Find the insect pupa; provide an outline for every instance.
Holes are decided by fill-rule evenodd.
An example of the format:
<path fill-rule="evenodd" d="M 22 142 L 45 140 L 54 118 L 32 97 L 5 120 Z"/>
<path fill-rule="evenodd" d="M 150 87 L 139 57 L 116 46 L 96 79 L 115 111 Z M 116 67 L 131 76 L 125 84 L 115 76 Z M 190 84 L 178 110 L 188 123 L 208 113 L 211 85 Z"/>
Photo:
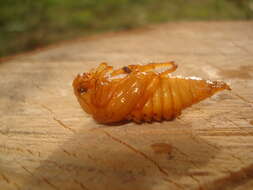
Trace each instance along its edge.
<path fill-rule="evenodd" d="M 171 120 L 180 115 L 182 110 L 213 95 L 217 92 L 226 89 L 231 90 L 229 86 L 225 83 L 220 81 L 215 81 L 205 80 L 195 77 L 181 77 L 173 76 L 169 75 L 177 69 L 177 65 L 173 62 L 165 62 L 163 63 L 151 63 L 144 65 L 129 65 L 116 70 L 114 70 L 112 66 L 102 63 L 95 69 L 93 69 L 89 72 L 77 75 L 73 82 L 74 92 L 78 101 L 85 112 L 92 115 L 94 119 L 100 123 L 108 124 L 128 120 L 132 120 L 136 122 L 146 122 L 167 120 Z M 168 68 L 164 71 L 159 73 L 154 70 L 158 68 Z"/>

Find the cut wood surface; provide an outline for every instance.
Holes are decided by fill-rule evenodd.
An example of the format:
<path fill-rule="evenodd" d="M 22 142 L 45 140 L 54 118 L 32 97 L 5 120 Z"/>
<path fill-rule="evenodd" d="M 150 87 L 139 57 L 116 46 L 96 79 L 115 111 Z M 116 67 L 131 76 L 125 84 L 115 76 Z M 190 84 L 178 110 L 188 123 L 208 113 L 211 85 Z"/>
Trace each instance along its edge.
<path fill-rule="evenodd" d="M 189 190 L 248 190 L 253 189 L 253 22 L 202 22 L 186 23 L 182 22 L 150 26 L 146 28 L 125 32 L 106 34 L 78 40 L 32 53 L 22 55 L 0 63 L 0 186 L 0 190 L 34 190 L 38 189 L 59 190 L 75 189 L 80 190 Z M 173 60 L 180 66 L 173 75 L 196 76 L 214 80 L 222 80 L 230 84 L 232 91 L 224 91 L 202 102 L 184 110 L 181 116 L 172 121 L 137 124 L 131 122 L 123 125 L 109 126 L 98 124 L 88 115 L 83 112 L 74 95 L 71 84 L 77 73 L 88 71 L 104 61 L 118 68 L 124 65 Z"/>

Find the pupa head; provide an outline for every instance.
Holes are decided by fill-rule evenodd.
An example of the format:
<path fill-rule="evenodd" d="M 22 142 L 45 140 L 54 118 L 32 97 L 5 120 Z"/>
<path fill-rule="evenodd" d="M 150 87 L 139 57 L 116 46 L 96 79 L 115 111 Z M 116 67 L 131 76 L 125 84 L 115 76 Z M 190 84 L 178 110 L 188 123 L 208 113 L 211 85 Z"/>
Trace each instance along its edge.
<path fill-rule="evenodd" d="M 85 73 L 81 74 L 78 74 L 73 81 L 72 85 L 74 89 L 75 94 L 78 96 L 80 96 L 88 92 L 88 90 L 92 88 L 93 84 L 92 75 L 89 73 Z"/>
<path fill-rule="evenodd" d="M 94 77 L 89 73 L 84 73 L 82 74 L 78 74 L 73 81 L 72 85 L 74 90 L 74 92 L 78 100 L 78 101 L 86 113 L 91 113 L 92 109 L 90 98 L 90 90 L 93 88 L 94 84 Z"/>

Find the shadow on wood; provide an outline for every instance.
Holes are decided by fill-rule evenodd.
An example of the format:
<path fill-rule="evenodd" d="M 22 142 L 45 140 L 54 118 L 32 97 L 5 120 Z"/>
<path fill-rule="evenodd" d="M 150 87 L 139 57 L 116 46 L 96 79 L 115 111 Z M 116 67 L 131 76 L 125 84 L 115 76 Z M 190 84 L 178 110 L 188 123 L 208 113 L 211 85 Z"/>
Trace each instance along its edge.
<path fill-rule="evenodd" d="M 151 126 L 143 125 L 138 127 L 124 126 L 126 128 L 109 127 L 111 128 L 101 128 L 87 132 L 81 131 L 75 134 L 47 159 L 43 161 L 23 185 L 23 189 L 36 189 L 36 185 L 41 184 L 40 189 L 49 186 L 54 189 L 88 189 L 92 190 L 107 189 L 113 189 L 124 190 L 128 189 L 143 190 L 150 190 L 157 186 L 163 189 L 170 187 L 174 189 L 187 188 L 189 179 L 194 180 L 197 187 L 199 181 L 193 176 L 198 175 L 211 175 L 206 168 L 202 169 L 211 159 L 215 158 L 219 151 L 215 146 L 210 144 L 205 140 L 193 135 L 190 128 L 178 131 L 172 128 L 162 129 L 155 129 Z M 153 143 L 162 143 L 171 145 L 171 151 L 157 154 L 152 148 Z M 168 125 L 176 126 L 173 122 L 168 122 Z"/>

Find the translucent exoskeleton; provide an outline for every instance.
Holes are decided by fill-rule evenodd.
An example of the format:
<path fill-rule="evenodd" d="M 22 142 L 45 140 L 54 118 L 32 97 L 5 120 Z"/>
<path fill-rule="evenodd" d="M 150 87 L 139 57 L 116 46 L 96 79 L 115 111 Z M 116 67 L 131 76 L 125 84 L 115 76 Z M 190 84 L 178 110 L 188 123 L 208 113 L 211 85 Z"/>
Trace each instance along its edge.
<path fill-rule="evenodd" d="M 75 94 L 80 104 L 84 111 L 92 115 L 94 119 L 101 123 L 115 123 L 126 120 L 132 120 L 136 122 L 146 122 L 166 120 L 171 120 L 181 114 L 181 110 L 211 96 L 217 92 L 225 89 L 230 90 L 230 88 L 225 82 L 205 80 L 195 77 L 181 77 L 173 76 L 169 75 L 177 69 L 177 65 L 173 62 L 166 62 L 162 63 L 151 63 L 144 65 L 129 65 L 113 71 L 113 66 L 109 66 L 105 63 L 102 63 L 96 68 L 87 73 L 80 74 L 73 80 L 73 86 Z M 156 72 L 156 68 L 167 68 L 161 72 Z"/>

